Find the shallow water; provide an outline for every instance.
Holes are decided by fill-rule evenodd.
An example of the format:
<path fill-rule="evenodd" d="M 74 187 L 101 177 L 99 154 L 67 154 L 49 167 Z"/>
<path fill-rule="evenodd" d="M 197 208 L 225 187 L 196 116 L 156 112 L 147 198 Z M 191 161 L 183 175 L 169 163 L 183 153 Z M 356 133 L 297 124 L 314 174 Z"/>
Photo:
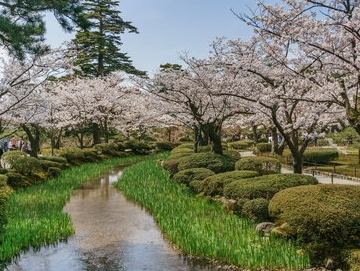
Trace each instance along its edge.
<path fill-rule="evenodd" d="M 10 271 L 81 271 L 85 270 L 92 271 L 138 271 L 142 270 L 155 271 L 195 271 L 215 270 L 212 266 L 199 262 L 190 261 L 171 248 L 163 238 L 158 228 L 150 214 L 134 203 L 128 200 L 116 189 L 111 184 L 121 176 L 121 168 L 105 174 L 102 178 L 90 181 L 74 192 L 69 202 L 65 207 L 65 211 L 70 214 L 75 228 L 75 234 L 64 243 L 49 247 L 44 247 L 37 251 L 30 251 L 21 255 L 18 261 L 7 267 Z"/>

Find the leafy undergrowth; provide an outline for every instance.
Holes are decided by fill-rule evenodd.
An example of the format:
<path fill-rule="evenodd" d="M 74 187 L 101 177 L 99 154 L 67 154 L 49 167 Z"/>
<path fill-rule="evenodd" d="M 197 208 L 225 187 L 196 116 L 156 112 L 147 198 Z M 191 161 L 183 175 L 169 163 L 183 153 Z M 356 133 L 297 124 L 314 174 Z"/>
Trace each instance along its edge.
<path fill-rule="evenodd" d="M 150 211 L 161 229 L 167 235 L 170 240 L 178 245 L 184 253 L 218 259 L 218 260 L 248 268 L 266 268 L 273 269 L 277 268 L 300 269 L 310 266 L 309 254 L 305 253 L 300 253 L 299 248 L 294 243 L 273 237 L 267 239 L 256 233 L 254 224 L 249 221 L 228 213 L 224 213 L 220 205 L 201 197 L 196 197 L 186 186 L 178 184 L 170 180 L 169 175 L 163 168 L 156 164 L 156 157 L 125 169 L 121 178 L 115 185 L 129 197 L 133 199 Z"/>
<path fill-rule="evenodd" d="M 54 244 L 61 240 L 64 240 L 74 232 L 69 215 L 63 211 L 63 207 L 70 198 L 72 191 L 80 186 L 84 182 L 101 176 L 105 170 L 142 160 L 144 156 L 131 156 L 127 157 L 110 159 L 99 163 L 85 164 L 62 171 L 57 177 L 48 180 L 38 185 L 19 190 L 10 197 L 8 201 L 8 223 L 1 238 L 0 251 L 0 262 L 4 263 L 9 261 L 13 257 L 19 254 L 22 250 L 26 250 L 30 247 L 38 248 L 43 245 Z"/>

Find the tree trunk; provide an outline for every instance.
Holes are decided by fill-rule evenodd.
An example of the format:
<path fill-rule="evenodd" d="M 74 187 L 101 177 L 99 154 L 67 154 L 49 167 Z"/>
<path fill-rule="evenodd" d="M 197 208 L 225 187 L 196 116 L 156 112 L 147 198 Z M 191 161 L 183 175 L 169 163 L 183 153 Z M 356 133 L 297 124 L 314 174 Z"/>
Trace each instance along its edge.
<path fill-rule="evenodd" d="M 109 135 L 108 126 L 108 122 L 107 117 L 105 117 L 104 122 L 104 132 L 103 130 L 104 135 L 104 139 L 105 143 L 108 143 L 109 141 Z"/>
<path fill-rule="evenodd" d="M 303 156 L 301 155 L 296 156 L 296 158 L 293 154 L 294 159 L 294 163 L 293 168 L 294 166 L 294 173 L 301 174 L 302 174 L 303 164 Z"/>
<path fill-rule="evenodd" d="M 55 149 L 60 149 L 61 139 L 62 132 L 62 128 L 60 128 L 56 142 L 54 146 Z"/>
<path fill-rule="evenodd" d="M 207 129 L 209 137 L 213 144 L 213 145 L 212 149 L 214 153 L 222 155 L 223 153 L 221 137 L 221 124 L 219 125 L 212 123 L 207 125 Z"/>
<path fill-rule="evenodd" d="M 271 127 L 272 143 L 271 141 L 272 147 L 271 153 L 274 154 L 278 154 L 279 149 L 278 138 L 277 128 L 275 127 L 273 127 L 272 129 Z"/>
<path fill-rule="evenodd" d="M 171 142 L 172 142 L 172 127 L 170 127 L 167 129 L 168 133 L 168 141 Z"/>
<path fill-rule="evenodd" d="M 51 156 L 54 156 L 54 149 L 56 144 L 54 136 L 52 136 L 51 139 Z"/>
<path fill-rule="evenodd" d="M 40 129 L 37 125 L 33 124 L 31 126 L 33 130 L 34 134 L 33 134 L 31 130 L 27 125 L 23 124 L 22 127 L 23 131 L 24 130 L 28 137 L 30 142 L 31 147 L 30 156 L 37 158 L 40 148 Z"/>
<path fill-rule="evenodd" d="M 93 145 L 100 144 L 101 142 L 101 133 L 99 125 L 95 123 L 91 124 L 93 125 Z"/>
<path fill-rule="evenodd" d="M 257 126 L 257 125 L 255 125 L 252 127 L 254 139 L 254 144 L 256 145 L 258 142 Z"/>

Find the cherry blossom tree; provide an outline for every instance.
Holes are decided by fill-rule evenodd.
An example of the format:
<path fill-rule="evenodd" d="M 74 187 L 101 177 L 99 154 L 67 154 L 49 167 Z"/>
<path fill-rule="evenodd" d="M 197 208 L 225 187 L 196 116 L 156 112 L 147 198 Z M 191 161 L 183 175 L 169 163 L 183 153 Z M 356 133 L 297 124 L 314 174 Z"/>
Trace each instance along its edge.
<path fill-rule="evenodd" d="M 209 138 L 213 145 L 213 151 L 218 154 L 222 154 L 222 149 L 221 134 L 223 124 L 229 119 L 237 115 L 248 113 L 247 109 L 234 104 L 234 98 L 230 96 L 218 96 L 212 94 L 218 92 L 225 92 L 234 87 L 227 79 L 226 74 L 221 73 L 214 64 L 211 59 L 197 59 L 184 56 L 181 58 L 187 67 L 183 69 L 166 68 L 156 74 L 152 80 L 145 83 L 145 89 L 168 105 L 163 107 L 167 115 L 171 116 L 192 129 L 195 135 L 195 145 L 194 149 L 196 152 L 202 134 Z"/>
<path fill-rule="evenodd" d="M 272 122 L 284 139 L 290 150 L 294 159 L 294 173 L 302 173 L 303 155 L 311 139 L 312 133 L 319 131 L 333 121 L 333 116 L 341 112 L 336 107 L 322 103 L 315 103 L 306 101 L 317 93 L 318 87 L 311 79 L 313 75 L 312 65 L 300 55 L 296 55 L 286 44 L 278 44 L 272 47 L 265 41 L 256 37 L 247 43 L 240 40 L 226 42 L 219 40 L 213 44 L 213 54 L 216 59 L 216 65 L 228 74 L 228 79 L 234 87 L 225 92 L 218 92 L 220 96 L 224 95 L 238 98 L 240 107 L 248 106 L 258 118 Z M 273 54 L 274 49 L 277 53 Z"/>

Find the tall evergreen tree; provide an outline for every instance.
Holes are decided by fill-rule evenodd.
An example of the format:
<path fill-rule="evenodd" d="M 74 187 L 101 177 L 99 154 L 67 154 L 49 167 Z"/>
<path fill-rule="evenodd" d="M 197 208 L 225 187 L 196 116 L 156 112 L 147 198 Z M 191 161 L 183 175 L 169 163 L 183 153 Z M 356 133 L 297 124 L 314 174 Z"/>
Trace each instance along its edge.
<path fill-rule="evenodd" d="M 64 30 L 72 32 L 74 25 L 87 28 L 87 22 L 82 15 L 83 7 L 81 4 L 81 0 L 58 0 L 54 1 L 34 0 L 5 0 L 0 2 L 0 45 L 4 46 L 12 53 L 21 59 L 28 53 L 40 54 L 45 48 L 41 45 L 44 40 L 44 36 L 46 29 L 43 15 L 47 12 L 52 12 Z"/>
<path fill-rule="evenodd" d="M 119 5 L 119 1 L 105 0 L 85 0 L 83 4 L 85 7 L 85 16 L 91 23 L 91 27 L 86 30 L 79 30 L 74 41 L 79 51 L 76 63 L 80 68 L 80 75 L 85 76 L 104 76 L 120 70 L 130 74 L 141 75 L 145 75 L 145 73 L 136 69 L 132 64 L 132 62 L 127 54 L 119 51 L 122 44 L 121 35 L 126 32 L 133 33 L 138 33 L 137 28 L 133 26 L 131 22 L 125 21 L 120 16 L 121 12 L 118 9 Z"/>

